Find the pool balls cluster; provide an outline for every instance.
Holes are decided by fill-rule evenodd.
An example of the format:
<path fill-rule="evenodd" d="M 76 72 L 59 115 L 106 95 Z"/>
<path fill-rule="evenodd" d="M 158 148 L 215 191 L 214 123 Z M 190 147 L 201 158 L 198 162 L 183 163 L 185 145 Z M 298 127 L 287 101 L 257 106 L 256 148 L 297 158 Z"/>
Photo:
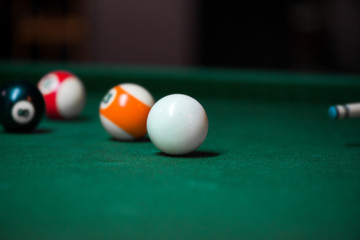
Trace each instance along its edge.
<path fill-rule="evenodd" d="M 154 99 L 149 91 L 139 85 L 130 83 L 124 83 L 111 88 L 105 95 L 100 104 L 99 110 L 100 120 L 105 130 L 114 138 L 120 140 L 135 140 L 143 137 L 148 133 L 150 139 L 155 146 L 164 153 L 171 155 L 184 155 L 195 151 L 203 142 L 207 136 L 208 128 L 208 119 L 205 111 L 201 104 L 192 97 L 182 94 L 174 94 L 163 97 L 155 103 Z"/>
<path fill-rule="evenodd" d="M 47 117 L 51 119 L 72 119 L 78 117 L 84 107 L 86 99 L 86 93 L 85 88 L 81 80 L 72 73 L 64 71 L 54 71 L 42 77 L 37 85 L 21 81 L 17 81 L 11 82 L 4 86 L 0 90 L 0 110 L 0 122 L 3 126 L 5 131 L 12 132 L 29 132 L 34 130 L 40 122 L 46 112 Z"/>
<path fill-rule="evenodd" d="M 100 121 L 104 129 L 115 139 L 123 141 L 131 141 L 143 138 L 147 134 L 154 145 L 163 152 L 170 155 L 183 155 L 195 151 L 205 140 L 208 130 L 208 120 L 206 112 L 200 103 L 192 97 L 181 94 L 174 94 L 166 96 L 156 102 L 150 92 L 142 86 L 132 83 L 124 83 L 113 87 L 107 92 L 100 103 L 99 110 Z M 86 98 L 86 93 L 84 85 L 78 77 L 68 71 L 53 71 L 42 77 L 36 86 L 25 82 L 13 82 L 6 85 L 0 90 L 0 121 L 6 131 L 13 132 L 28 132 L 34 130 L 45 114 L 50 119 L 58 119 L 65 120 L 77 118 L 85 106 Z"/>

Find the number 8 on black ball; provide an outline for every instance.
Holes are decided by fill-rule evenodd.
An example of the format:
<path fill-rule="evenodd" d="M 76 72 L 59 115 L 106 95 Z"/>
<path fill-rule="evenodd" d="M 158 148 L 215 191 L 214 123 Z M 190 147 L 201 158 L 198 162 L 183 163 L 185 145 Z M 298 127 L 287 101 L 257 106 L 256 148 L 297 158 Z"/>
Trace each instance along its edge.
<path fill-rule="evenodd" d="M 34 130 L 41 120 L 44 115 L 45 111 L 45 104 L 42 96 L 40 92 L 36 86 L 29 83 L 17 81 L 16 82 L 12 82 L 4 86 L 0 90 L 0 121 L 6 131 L 11 132 L 26 132 Z"/>

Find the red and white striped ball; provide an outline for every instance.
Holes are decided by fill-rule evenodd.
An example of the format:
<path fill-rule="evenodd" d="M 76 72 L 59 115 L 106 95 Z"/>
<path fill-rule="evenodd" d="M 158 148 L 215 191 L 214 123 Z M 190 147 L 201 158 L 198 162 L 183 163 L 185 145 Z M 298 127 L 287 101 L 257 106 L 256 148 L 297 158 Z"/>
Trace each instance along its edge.
<path fill-rule="evenodd" d="M 71 119 L 76 118 L 80 114 L 84 107 L 86 99 L 86 93 L 85 88 L 81 80 L 73 74 L 69 72 L 65 71 L 53 71 L 42 78 L 38 83 L 38 87 L 44 98 L 46 106 L 46 113 L 47 117 L 55 119 Z"/>

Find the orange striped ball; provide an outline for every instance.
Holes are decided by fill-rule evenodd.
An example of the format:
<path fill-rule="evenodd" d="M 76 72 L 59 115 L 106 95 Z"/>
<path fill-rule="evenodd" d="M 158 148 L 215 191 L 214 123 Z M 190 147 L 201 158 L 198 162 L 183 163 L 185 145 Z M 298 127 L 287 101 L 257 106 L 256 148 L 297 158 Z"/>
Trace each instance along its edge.
<path fill-rule="evenodd" d="M 150 110 L 154 103 L 154 99 L 148 90 L 139 85 L 131 83 L 126 83 L 115 86 L 107 92 L 100 104 L 99 114 L 102 125 L 107 132 L 114 138 L 120 140 L 133 140 L 141 138 L 145 136 L 147 132 L 146 129 L 146 121 Z"/>

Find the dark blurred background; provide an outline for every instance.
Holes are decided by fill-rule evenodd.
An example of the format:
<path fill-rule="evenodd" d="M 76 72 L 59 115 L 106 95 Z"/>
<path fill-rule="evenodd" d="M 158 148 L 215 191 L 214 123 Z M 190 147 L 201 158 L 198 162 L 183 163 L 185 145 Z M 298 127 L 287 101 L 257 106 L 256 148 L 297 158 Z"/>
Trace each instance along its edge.
<path fill-rule="evenodd" d="M 156 65 L 266 69 L 275 69 L 296 71 L 360 73 L 360 0 L 268 1 L 243 1 L 239 2 L 196 0 L 73 0 L 0 0 L 1 35 L 0 40 L 0 60 L 56 61 L 125 64 L 128 65 Z"/>

